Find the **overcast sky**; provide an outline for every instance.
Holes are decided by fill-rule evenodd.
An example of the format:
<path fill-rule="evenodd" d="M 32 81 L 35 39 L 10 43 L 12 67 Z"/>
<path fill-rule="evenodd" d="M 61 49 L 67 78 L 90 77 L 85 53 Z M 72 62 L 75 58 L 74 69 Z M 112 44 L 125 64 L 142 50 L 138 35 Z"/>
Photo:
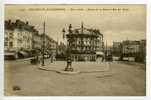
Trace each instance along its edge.
<path fill-rule="evenodd" d="M 134 40 L 145 39 L 146 33 L 146 9 L 145 5 L 6 5 L 5 8 L 5 18 L 6 20 L 10 19 L 14 20 L 19 19 L 23 21 L 29 21 L 29 24 L 33 25 L 41 34 L 42 32 L 43 27 L 42 25 L 45 20 L 46 24 L 46 34 L 49 34 L 48 35 L 56 40 L 62 41 L 62 29 L 64 28 L 67 30 L 69 24 L 72 24 L 73 28 L 77 28 L 81 26 L 81 22 L 85 23 L 84 24 L 84 27 L 89 28 L 95 28 L 100 30 L 100 31 L 104 36 L 105 43 L 107 41 L 108 45 L 112 45 L 113 40 L 114 41 L 120 41 L 128 39 L 130 40 Z M 97 10 L 89 11 L 87 10 L 88 8 L 93 9 L 99 9 Z M 122 9 L 118 11 L 116 10 L 110 10 L 113 8 L 120 9 Z M 83 9 L 82 11 L 76 10 L 78 9 Z M 55 9 L 62 9 L 60 10 L 53 10 Z M 71 8 L 75 10 L 71 11 Z"/>

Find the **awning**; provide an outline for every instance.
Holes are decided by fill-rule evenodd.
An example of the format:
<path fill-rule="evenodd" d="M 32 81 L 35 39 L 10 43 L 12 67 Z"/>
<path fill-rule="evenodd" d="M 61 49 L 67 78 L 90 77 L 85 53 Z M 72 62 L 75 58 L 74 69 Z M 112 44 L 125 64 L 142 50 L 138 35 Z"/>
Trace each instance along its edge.
<path fill-rule="evenodd" d="M 3 54 L 6 56 L 15 56 L 15 53 L 13 52 L 7 52 Z"/>
<path fill-rule="evenodd" d="M 28 53 L 24 51 L 19 51 L 19 53 L 26 57 L 27 55 L 28 57 Z"/>
<path fill-rule="evenodd" d="M 96 52 L 96 55 L 104 55 L 104 53 L 102 52 Z"/>

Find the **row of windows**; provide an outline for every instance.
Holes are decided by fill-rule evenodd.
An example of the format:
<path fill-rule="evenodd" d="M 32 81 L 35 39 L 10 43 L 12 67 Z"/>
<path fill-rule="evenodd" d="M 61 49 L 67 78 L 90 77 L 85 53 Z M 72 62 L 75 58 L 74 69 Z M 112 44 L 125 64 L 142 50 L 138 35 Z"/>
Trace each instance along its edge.
<path fill-rule="evenodd" d="M 8 35 L 10 36 L 6 36 L 5 39 L 6 40 L 8 40 L 8 38 L 11 39 L 13 39 L 13 35 Z"/>
<path fill-rule="evenodd" d="M 13 47 L 13 42 L 4 42 L 4 46 L 8 46 Z"/>
<path fill-rule="evenodd" d="M 82 41 L 80 40 L 87 41 L 93 41 L 94 39 L 94 41 L 98 39 L 96 38 L 91 38 L 93 39 L 89 38 L 73 38 L 73 40 L 78 41 Z"/>
<path fill-rule="evenodd" d="M 4 46 L 8 46 L 13 47 L 13 42 L 4 42 Z M 31 46 L 28 44 L 24 44 L 24 46 L 29 46 L 27 47 Z"/>
<path fill-rule="evenodd" d="M 18 36 L 26 36 L 24 35 L 28 36 L 30 36 L 28 35 L 32 36 L 32 32 L 30 35 L 28 32 L 24 32 L 20 33 L 17 33 Z M 9 35 L 13 36 L 14 35 L 13 32 L 5 32 L 5 35 Z"/>
<path fill-rule="evenodd" d="M 28 40 L 32 38 L 32 37 L 28 35 L 24 36 L 26 35 L 18 35 L 18 38 L 28 39 Z M 8 39 L 8 37 L 11 39 L 13 39 L 14 36 L 13 33 L 9 33 L 10 34 L 7 36 L 7 34 L 9 34 L 6 32 L 4 33 L 7 33 L 6 35 L 5 35 Z M 19 34 L 19 33 L 18 32 L 18 34 Z"/>
<path fill-rule="evenodd" d="M 8 35 L 13 36 L 13 33 L 12 32 L 8 33 L 10 32 L 5 32 L 5 35 Z"/>
<path fill-rule="evenodd" d="M 70 48 L 73 50 L 96 50 L 96 47 L 72 47 L 74 48 Z"/>
<path fill-rule="evenodd" d="M 71 43 L 76 45 L 77 44 L 81 44 L 88 45 L 97 44 L 97 42 L 91 42 L 83 41 L 85 42 L 80 41 L 74 42 Z"/>
<path fill-rule="evenodd" d="M 23 33 L 17 33 L 18 36 L 32 36 L 32 32 L 31 34 L 22 32 Z"/>
<path fill-rule="evenodd" d="M 95 60 L 96 56 L 94 55 L 72 55 L 72 59 L 75 60 L 89 60 L 87 61 L 91 60 Z"/>

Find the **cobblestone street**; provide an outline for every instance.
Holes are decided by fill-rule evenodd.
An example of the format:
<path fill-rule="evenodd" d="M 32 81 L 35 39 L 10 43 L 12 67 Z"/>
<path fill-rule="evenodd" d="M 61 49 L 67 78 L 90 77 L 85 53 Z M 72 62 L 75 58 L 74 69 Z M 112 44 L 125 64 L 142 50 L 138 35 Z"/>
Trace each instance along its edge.
<path fill-rule="evenodd" d="M 145 68 L 144 70 L 145 65 L 138 65 L 140 64 L 131 65 L 120 62 L 110 62 L 108 68 L 109 66 L 108 70 L 100 72 L 85 73 L 70 75 L 66 75 L 57 73 L 53 71 L 51 71 L 41 70 L 37 67 L 41 65 L 31 65 L 29 61 L 30 60 L 19 60 L 17 61 L 6 61 L 5 64 L 5 95 L 10 95 L 31 96 L 142 96 L 146 95 L 146 81 L 145 83 L 146 75 Z M 106 66 L 105 62 L 98 64 L 99 63 L 89 62 L 74 62 L 73 67 L 75 70 L 76 68 L 76 64 L 79 69 L 76 70 L 80 70 L 81 66 L 81 70 L 89 68 L 93 70 L 97 67 L 96 66 L 100 65 L 100 67 L 105 68 Z M 53 63 L 59 68 L 64 69 L 66 63 L 62 61 L 57 61 Z M 46 66 L 53 67 L 55 67 L 51 64 L 50 60 L 46 60 Z M 19 86 L 20 90 L 13 91 L 13 86 Z M 92 66 L 89 65 L 94 65 Z"/>

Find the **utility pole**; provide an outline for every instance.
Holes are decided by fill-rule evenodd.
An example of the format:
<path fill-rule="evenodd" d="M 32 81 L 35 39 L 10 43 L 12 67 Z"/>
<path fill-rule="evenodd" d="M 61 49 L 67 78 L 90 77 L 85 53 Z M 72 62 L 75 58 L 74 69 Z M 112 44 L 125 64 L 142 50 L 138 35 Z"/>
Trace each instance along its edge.
<path fill-rule="evenodd" d="M 45 66 L 44 59 L 45 47 L 45 21 L 43 24 L 43 42 L 42 55 L 42 66 Z"/>

